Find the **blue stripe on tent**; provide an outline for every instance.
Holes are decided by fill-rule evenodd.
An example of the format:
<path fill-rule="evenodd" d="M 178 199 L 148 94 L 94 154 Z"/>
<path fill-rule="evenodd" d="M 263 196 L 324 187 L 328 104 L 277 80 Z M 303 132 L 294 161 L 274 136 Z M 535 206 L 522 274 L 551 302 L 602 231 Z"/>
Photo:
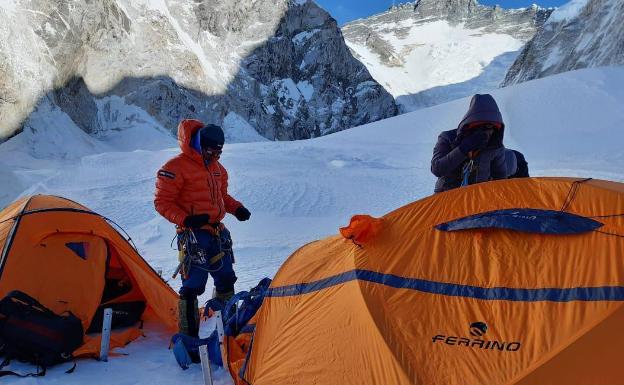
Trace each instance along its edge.
<path fill-rule="evenodd" d="M 409 289 L 434 294 L 472 298 L 486 300 L 501 300 L 530 302 L 541 301 L 563 302 L 574 301 L 624 301 L 624 287 L 619 286 L 561 288 L 544 288 L 534 289 L 498 287 L 488 288 L 467 285 L 455 284 L 403 277 L 366 270 L 356 269 L 313 282 L 270 288 L 266 296 L 271 297 L 283 297 L 300 295 L 314 292 L 351 281 L 358 280 L 380 284 L 394 288 Z"/>

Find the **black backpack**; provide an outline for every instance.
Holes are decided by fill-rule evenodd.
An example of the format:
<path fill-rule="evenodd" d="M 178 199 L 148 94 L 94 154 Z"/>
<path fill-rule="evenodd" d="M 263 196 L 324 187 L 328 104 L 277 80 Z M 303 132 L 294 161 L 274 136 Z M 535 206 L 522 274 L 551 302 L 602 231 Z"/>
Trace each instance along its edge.
<path fill-rule="evenodd" d="M 72 353 L 82 345 L 84 335 L 81 320 L 69 312 L 58 315 L 46 308 L 33 298 L 21 291 L 12 291 L 0 301 L 0 355 L 5 357 L 2 366 L 6 366 L 13 359 L 34 364 L 40 368 L 38 373 L 26 375 L 27 376 L 40 376 L 45 374 L 45 368 L 63 362 L 72 361 Z M 5 371 L 0 371 L 0 377 L 6 375 L 13 375 L 24 376 L 13 372 Z"/>

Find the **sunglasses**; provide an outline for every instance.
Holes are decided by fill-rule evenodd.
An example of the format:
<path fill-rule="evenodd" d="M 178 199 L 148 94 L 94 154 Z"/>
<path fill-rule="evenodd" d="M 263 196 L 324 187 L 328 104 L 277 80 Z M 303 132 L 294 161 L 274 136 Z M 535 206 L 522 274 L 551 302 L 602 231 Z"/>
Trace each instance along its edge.
<path fill-rule="evenodd" d="M 222 149 L 204 149 L 203 148 L 202 153 L 204 156 L 205 157 L 219 157 L 222 153 Z"/>

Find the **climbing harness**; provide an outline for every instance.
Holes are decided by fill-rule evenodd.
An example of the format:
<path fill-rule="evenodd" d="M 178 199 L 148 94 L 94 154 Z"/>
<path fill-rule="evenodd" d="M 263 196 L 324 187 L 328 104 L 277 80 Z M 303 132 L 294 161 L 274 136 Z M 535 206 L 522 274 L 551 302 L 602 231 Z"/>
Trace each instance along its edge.
<path fill-rule="evenodd" d="M 178 243 L 180 265 L 172 277 L 175 278 L 179 272 L 183 277 L 187 277 L 192 265 L 193 267 L 209 272 L 216 272 L 222 269 L 224 265 L 223 258 L 227 253 L 232 254 L 232 246 L 231 241 L 223 243 L 221 237 L 221 232 L 224 227 L 221 223 L 219 225 L 202 229 L 207 231 L 218 240 L 219 250 L 214 256 L 207 250 L 200 246 L 196 236 L 192 229 L 185 229 L 179 232 L 180 236 Z M 208 267 L 220 262 L 219 266 L 213 270 Z"/>

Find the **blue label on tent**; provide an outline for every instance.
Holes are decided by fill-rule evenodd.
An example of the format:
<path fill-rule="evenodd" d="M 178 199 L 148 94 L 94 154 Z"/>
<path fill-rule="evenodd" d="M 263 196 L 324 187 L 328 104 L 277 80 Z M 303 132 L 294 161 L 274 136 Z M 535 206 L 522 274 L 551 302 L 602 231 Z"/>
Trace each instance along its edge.
<path fill-rule="evenodd" d="M 578 234 L 593 231 L 603 226 L 603 224 L 590 218 L 566 212 L 561 211 L 534 209 L 503 209 L 469 216 L 434 226 L 437 230 L 450 232 L 453 231 L 477 229 L 502 229 L 532 233 L 561 235 Z"/>

